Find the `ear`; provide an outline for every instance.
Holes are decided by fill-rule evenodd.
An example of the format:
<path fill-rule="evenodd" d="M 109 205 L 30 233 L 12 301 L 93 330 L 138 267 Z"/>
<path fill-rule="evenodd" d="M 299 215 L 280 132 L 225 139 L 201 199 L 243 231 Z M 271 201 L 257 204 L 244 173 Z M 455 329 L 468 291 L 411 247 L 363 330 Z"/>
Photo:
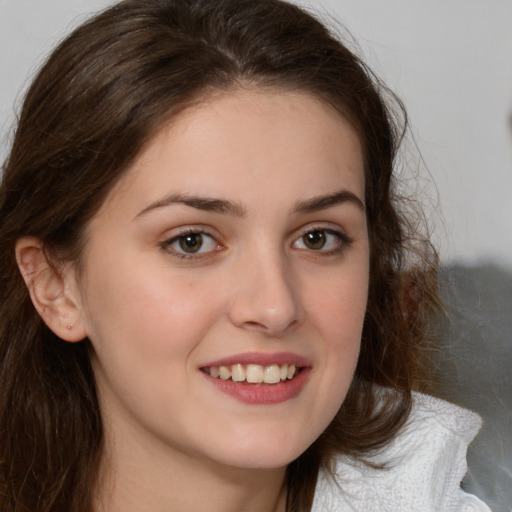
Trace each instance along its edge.
<path fill-rule="evenodd" d="M 69 342 L 75 342 L 84 339 L 87 335 L 84 328 L 81 302 L 79 290 L 76 282 L 75 273 L 72 269 L 65 266 L 55 266 L 49 259 L 40 240 L 33 237 L 25 237 L 18 240 L 15 247 L 17 263 L 30 294 L 31 299 L 37 311 L 49 328 L 60 338 Z"/>

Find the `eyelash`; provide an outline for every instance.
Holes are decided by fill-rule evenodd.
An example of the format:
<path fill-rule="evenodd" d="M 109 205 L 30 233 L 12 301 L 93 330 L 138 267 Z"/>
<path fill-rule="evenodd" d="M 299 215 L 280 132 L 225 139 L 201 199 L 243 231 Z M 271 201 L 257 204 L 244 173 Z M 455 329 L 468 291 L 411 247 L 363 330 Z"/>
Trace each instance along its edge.
<path fill-rule="evenodd" d="M 214 236 L 203 229 L 199 228 L 190 228 L 160 243 L 160 248 L 172 256 L 180 259 L 189 260 L 204 258 L 212 255 L 212 253 L 218 252 L 223 249 L 222 245 L 218 243 Z M 327 237 L 332 236 L 337 239 L 336 247 L 323 251 L 323 247 L 316 249 L 305 247 L 295 247 L 296 249 L 327 257 L 333 255 L 340 254 L 345 248 L 353 243 L 353 240 L 340 230 L 336 230 L 320 226 L 309 226 L 303 233 L 293 241 L 292 247 L 300 241 L 304 243 L 304 239 L 308 234 L 319 233 L 326 235 L 326 245 L 328 241 Z M 171 246 L 182 241 L 187 237 L 192 235 L 200 236 L 203 238 L 199 250 L 204 244 L 204 237 L 211 239 L 216 248 L 201 252 L 182 252 Z"/>
<path fill-rule="evenodd" d="M 188 260 L 202 258 L 206 257 L 212 253 L 222 250 L 222 246 L 216 241 L 215 237 L 203 229 L 199 228 L 190 228 L 160 243 L 160 248 L 172 256 L 180 259 L 184 259 Z M 180 251 L 172 247 L 173 244 L 178 243 L 182 240 L 191 235 L 197 235 L 203 237 L 203 240 L 199 248 L 203 246 L 205 236 L 212 240 L 216 248 L 206 252 L 193 252 L 189 253 Z"/>
<path fill-rule="evenodd" d="M 348 237 L 344 231 L 323 227 L 325 226 L 309 226 L 293 243 L 293 245 L 299 243 L 299 241 L 304 242 L 304 238 L 309 234 L 317 233 L 321 233 L 326 236 L 325 244 L 328 244 L 328 236 L 336 237 L 337 241 L 336 246 L 330 249 L 324 250 L 323 247 L 317 250 L 306 247 L 297 249 L 310 252 L 314 255 L 318 254 L 325 257 L 336 255 L 341 253 L 354 242 L 350 237 Z"/>

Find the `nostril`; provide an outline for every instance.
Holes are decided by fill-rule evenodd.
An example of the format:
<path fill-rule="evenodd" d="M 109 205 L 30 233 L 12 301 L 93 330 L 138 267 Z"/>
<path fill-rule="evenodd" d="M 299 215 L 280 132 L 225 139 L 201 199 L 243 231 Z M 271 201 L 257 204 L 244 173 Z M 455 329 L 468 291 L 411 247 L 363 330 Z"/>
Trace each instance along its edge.
<path fill-rule="evenodd" d="M 285 326 L 281 326 L 273 325 L 270 321 L 268 325 L 262 322 L 253 321 L 249 321 L 243 322 L 243 327 L 247 329 L 252 330 L 258 331 L 272 336 L 277 335 L 280 333 L 288 332 L 296 327 L 299 323 L 299 321 L 295 319 Z"/>
<path fill-rule="evenodd" d="M 265 330 L 266 329 L 265 325 L 264 325 L 261 323 L 253 321 L 246 321 L 245 323 L 244 321 L 244 326 L 250 328 L 261 330 L 261 329 Z"/>

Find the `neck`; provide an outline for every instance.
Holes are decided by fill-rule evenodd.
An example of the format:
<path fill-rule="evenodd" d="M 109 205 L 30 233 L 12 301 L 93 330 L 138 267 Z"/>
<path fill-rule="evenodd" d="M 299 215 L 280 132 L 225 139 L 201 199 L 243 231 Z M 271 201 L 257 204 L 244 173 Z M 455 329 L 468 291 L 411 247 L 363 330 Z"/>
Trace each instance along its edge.
<path fill-rule="evenodd" d="M 269 469 L 243 469 L 230 467 L 198 457 L 192 457 L 175 449 L 163 449 L 155 446 L 150 449 L 142 443 L 115 443 L 106 431 L 105 449 L 102 461 L 95 503 L 95 512 L 137 512 L 144 510 L 155 512 L 181 512 L 185 510 L 201 510 L 207 512 L 286 512 L 286 499 L 285 468 Z"/>

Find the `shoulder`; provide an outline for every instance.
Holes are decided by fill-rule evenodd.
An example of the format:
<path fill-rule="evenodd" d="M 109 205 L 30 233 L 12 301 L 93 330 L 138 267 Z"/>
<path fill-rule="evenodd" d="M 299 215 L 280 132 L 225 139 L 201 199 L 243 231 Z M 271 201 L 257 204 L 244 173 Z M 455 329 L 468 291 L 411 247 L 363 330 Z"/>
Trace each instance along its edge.
<path fill-rule="evenodd" d="M 399 433 L 384 450 L 371 456 L 370 462 L 384 466 L 384 469 L 375 469 L 343 456 L 338 457 L 335 463 L 335 479 L 323 472 L 319 476 L 312 512 L 342 512 L 346 511 L 385 512 L 490 512 L 489 508 L 477 498 L 464 492 L 460 487 L 460 483 L 467 470 L 466 457 L 467 448 L 480 429 L 481 421 L 477 414 L 452 404 L 430 396 L 415 393 L 413 410 L 407 422 Z"/>

